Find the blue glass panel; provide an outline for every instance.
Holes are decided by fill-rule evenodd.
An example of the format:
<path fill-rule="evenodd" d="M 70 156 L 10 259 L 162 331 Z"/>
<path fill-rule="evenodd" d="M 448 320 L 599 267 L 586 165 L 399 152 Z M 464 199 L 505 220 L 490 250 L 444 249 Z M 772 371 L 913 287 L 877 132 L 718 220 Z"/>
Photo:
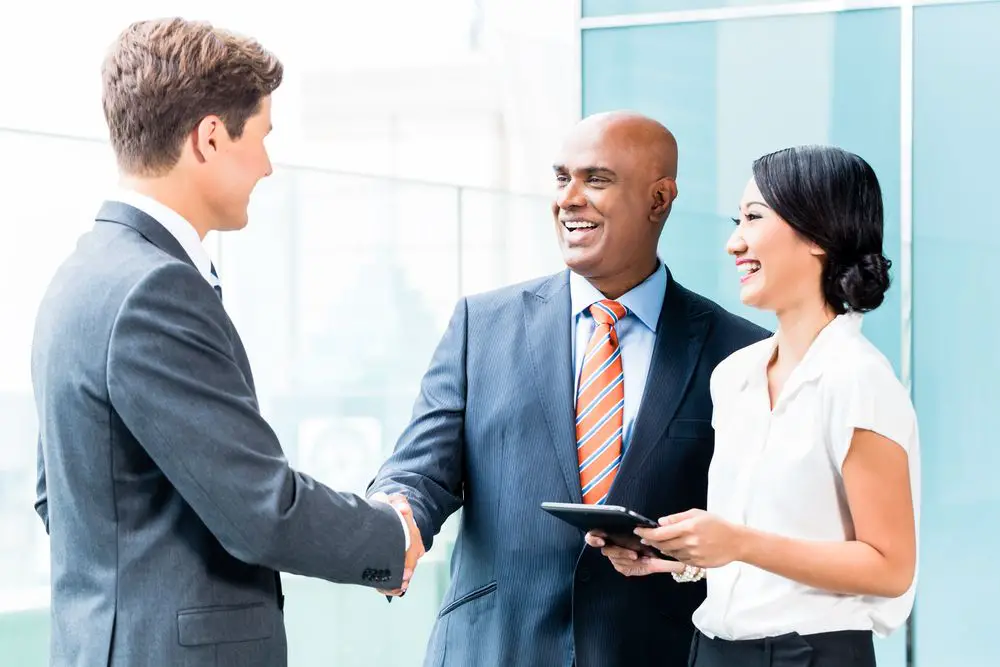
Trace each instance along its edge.
<path fill-rule="evenodd" d="M 583 107 L 586 114 L 618 108 L 632 108 L 660 119 L 676 134 L 680 145 L 679 196 L 662 241 L 662 253 L 680 281 L 729 308 L 773 328 L 773 317 L 743 307 L 738 300 L 737 273 L 722 249 L 753 159 L 761 154 L 797 143 L 831 143 L 859 153 L 871 163 L 880 178 L 886 203 L 886 252 L 893 261 L 899 257 L 899 12 L 893 9 L 787 17 L 590 30 L 583 34 Z M 894 285 L 882 307 L 866 317 L 865 331 L 899 369 L 899 287 Z"/>
<path fill-rule="evenodd" d="M 788 0 L 582 0 L 581 7 L 583 17 L 596 17 L 682 10 L 754 5 L 779 4 Z"/>
<path fill-rule="evenodd" d="M 997 157 L 1000 153 L 1000 135 L 996 130 L 997 107 L 1000 102 L 1000 47 L 995 34 L 1000 21 L 1000 3 L 917 8 L 915 13 L 914 118 L 914 394 L 920 422 L 923 450 L 922 575 L 916 609 L 916 650 L 920 665 L 992 666 L 997 664 L 995 607 L 1000 591 L 995 555 L 1000 547 L 1000 488 L 995 480 L 1000 466 L 1000 416 L 996 386 L 1000 371 L 1000 299 L 996 285 L 990 281 L 995 262 Z"/>

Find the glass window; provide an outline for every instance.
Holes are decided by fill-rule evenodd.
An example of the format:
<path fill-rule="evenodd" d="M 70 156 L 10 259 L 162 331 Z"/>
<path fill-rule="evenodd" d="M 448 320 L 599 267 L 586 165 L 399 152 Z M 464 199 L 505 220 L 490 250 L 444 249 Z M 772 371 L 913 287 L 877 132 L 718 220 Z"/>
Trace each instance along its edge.
<path fill-rule="evenodd" d="M 658 12 L 705 9 L 733 6 L 748 6 L 774 4 L 781 4 L 787 0 L 582 0 L 581 8 L 583 17 L 597 17 Z"/>
<path fill-rule="evenodd" d="M 997 380 L 1000 375 L 1000 300 L 995 282 L 996 178 L 1000 139 L 996 129 L 996 111 L 1000 98 L 1000 49 L 994 29 L 1000 22 L 1000 3 L 916 8 L 915 12 L 914 104 L 914 396 L 919 416 L 923 449 L 922 576 L 915 615 L 917 656 L 921 665 L 961 664 L 965 667 L 984 667 L 997 664 L 994 611 L 1000 592 L 995 556 L 1000 544 L 996 518 L 1000 515 L 1000 489 L 995 481 L 1000 462 Z"/>
<path fill-rule="evenodd" d="M 583 32 L 583 106 L 586 114 L 618 108 L 636 109 L 662 121 L 675 133 L 679 144 L 679 197 L 665 229 L 661 251 L 679 282 L 772 329 L 774 317 L 743 307 L 738 300 L 737 272 L 723 251 L 754 157 L 795 144 L 830 143 L 858 153 L 871 163 L 880 178 L 886 205 L 886 252 L 892 260 L 899 257 L 899 10 L 875 10 L 829 14 L 591 30 Z M 866 332 L 899 368 L 899 286 L 892 288 L 884 305 L 866 318 Z"/>
<path fill-rule="evenodd" d="M 550 199 L 541 196 L 517 195 L 473 189 L 464 189 L 461 200 L 462 222 L 462 293 L 471 294 L 557 272 L 565 269 L 558 246 Z"/>
<path fill-rule="evenodd" d="M 40 667 L 48 662 L 49 544 L 43 526 L 32 508 L 35 493 L 37 424 L 30 374 L 30 352 L 36 310 L 53 272 L 74 247 L 77 238 L 94 224 L 94 217 L 103 198 L 102 188 L 116 182 L 113 156 L 105 144 L 0 130 L 0 181 L 4 186 L 4 238 L 0 246 L 0 301 L 4 308 L 3 325 L 0 329 L 0 440 L 5 444 L 0 461 L 0 522 L 4 535 L 0 543 L 0 646 L 4 647 L 4 663 Z"/>

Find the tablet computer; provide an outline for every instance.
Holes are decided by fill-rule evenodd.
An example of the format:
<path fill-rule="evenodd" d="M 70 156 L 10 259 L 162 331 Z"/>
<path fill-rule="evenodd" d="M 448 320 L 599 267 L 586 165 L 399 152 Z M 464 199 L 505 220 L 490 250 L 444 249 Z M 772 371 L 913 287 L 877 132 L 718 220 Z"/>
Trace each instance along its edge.
<path fill-rule="evenodd" d="M 673 559 L 650 546 L 641 544 L 640 539 L 633 531 L 638 527 L 659 527 L 656 522 L 638 513 L 621 506 L 542 502 L 541 509 L 585 532 L 593 530 L 607 534 L 606 542 L 631 549 L 641 554 L 671 560 Z"/>

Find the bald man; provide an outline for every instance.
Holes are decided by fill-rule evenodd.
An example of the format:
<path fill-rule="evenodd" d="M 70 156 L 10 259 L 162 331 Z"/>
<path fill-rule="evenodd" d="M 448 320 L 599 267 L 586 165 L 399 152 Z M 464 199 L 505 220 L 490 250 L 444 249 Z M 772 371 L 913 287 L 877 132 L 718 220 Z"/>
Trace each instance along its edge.
<path fill-rule="evenodd" d="M 556 234 L 568 271 L 460 300 L 424 377 L 411 422 L 368 492 L 406 495 L 428 550 L 447 517 L 462 507 L 460 534 L 452 557 L 452 579 L 431 636 L 424 665 L 431 667 L 594 667 L 630 666 L 684 667 L 693 631 L 691 615 L 705 595 L 703 583 L 680 583 L 667 575 L 639 580 L 620 576 L 598 550 L 586 547 L 581 531 L 550 516 L 539 508 L 542 501 L 620 505 L 654 518 L 706 505 L 707 470 L 714 446 L 709 381 L 714 366 L 731 353 L 769 334 L 677 284 L 657 254 L 658 241 L 676 196 L 677 148 L 671 132 L 653 119 L 619 111 L 588 117 L 571 131 L 554 167 L 555 197 L 552 208 Z"/>

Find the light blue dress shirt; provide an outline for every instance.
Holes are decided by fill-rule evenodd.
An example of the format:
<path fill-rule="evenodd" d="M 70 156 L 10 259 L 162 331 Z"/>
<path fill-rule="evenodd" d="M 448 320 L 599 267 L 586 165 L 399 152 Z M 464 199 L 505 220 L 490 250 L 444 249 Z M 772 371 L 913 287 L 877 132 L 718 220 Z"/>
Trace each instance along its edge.
<path fill-rule="evenodd" d="M 629 445 L 634 419 L 639 409 L 648 374 L 667 282 L 666 266 L 660 261 L 656 270 L 644 281 L 616 300 L 628 309 L 628 315 L 616 325 L 624 372 L 623 451 Z M 606 298 L 584 278 L 571 271 L 570 283 L 573 353 L 575 362 L 574 371 L 574 398 L 579 385 L 581 369 L 587 346 L 595 328 L 595 322 L 589 311 L 591 305 Z"/>

